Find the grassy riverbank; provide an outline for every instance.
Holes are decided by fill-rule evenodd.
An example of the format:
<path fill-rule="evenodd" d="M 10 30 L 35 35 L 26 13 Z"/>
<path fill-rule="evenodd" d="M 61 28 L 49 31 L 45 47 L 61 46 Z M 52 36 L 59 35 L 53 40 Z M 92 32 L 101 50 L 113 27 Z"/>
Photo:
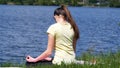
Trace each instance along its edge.
<path fill-rule="evenodd" d="M 95 65 L 85 64 L 82 65 L 78 64 L 71 64 L 67 65 L 63 64 L 59 66 L 60 65 L 39 65 L 28 67 L 31 68 L 120 68 L 120 52 L 114 54 L 113 53 L 109 53 L 105 54 L 102 53 L 96 56 L 94 56 L 88 53 L 83 54 L 81 57 L 77 58 L 77 59 L 81 60 L 90 61 L 94 59 L 96 59 L 97 63 Z M 4 63 L 6 64 L 1 64 L 0 66 L 3 67 L 18 67 L 27 68 L 25 65 L 25 64 L 20 65 L 18 64 Z"/>

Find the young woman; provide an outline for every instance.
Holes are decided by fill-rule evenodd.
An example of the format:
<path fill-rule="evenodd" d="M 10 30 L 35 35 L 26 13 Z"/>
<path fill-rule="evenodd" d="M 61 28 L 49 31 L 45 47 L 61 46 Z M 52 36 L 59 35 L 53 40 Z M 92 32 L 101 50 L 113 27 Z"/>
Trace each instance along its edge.
<path fill-rule="evenodd" d="M 68 64 L 76 62 L 75 58 L 76 44 L 77 41 L 79 37 L 79 30 L 72 17 L 69 11 L 65 5 L 61 5 L 61 7 L 57 8 L 54 12 L 54 16 L 56 23 L 52 24 L 48 29 L 47 31 L 48 35 L 48 44 L 47 48 L 42 54 L 35 58 L 32 57 L 28 55 L 26 58 L 26 61 L 29 62 L 36 62 L 44 60 L 52 61 L 53 64 L 59 64 L 57 65 L 61 64 L 61 62 Z M 53 50 L 55 50 L 55 54 L 53 60 L 51 60 L 53 59 L 49 57 L 51 56 Z"/>

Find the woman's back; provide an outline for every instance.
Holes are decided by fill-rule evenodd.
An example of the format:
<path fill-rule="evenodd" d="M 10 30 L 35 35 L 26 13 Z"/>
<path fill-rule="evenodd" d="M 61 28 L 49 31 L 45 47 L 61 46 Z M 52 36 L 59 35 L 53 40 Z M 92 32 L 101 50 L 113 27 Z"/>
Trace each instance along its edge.
<path fill-rule="evenodd" d="M 47 32 L 51 34 L 55 37 L 55 54 L 53 62 L 54 64 L 58 63 L 56 64 L 61 64 L 61 62 L 70 63 L 74 61 L 75 59 L 75 55 L 73 47 L 73 41 L 74 33 L 73 29 L 70 24 L 66 22 L 67 23 L 61 24 L 63 23 L 56 23 L 50 26 Z"/>

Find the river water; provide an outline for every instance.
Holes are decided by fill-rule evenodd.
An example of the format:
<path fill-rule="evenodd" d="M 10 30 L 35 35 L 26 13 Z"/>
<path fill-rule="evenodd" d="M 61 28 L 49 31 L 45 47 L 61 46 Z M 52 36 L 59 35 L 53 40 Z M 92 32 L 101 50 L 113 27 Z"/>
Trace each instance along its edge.
<path fill-rule="evenodd" d="M 49 26 L 55 22 L 53 18 L 53 13 L 57 6 L 33 6 L 7 5 L 0 5 L 0 63 L 6 62 L 23 63 L 25 62 L 25 56 L 29 54 L 35 57 L 42 53 L 46 48 L 47 44 L 47 36 L 46 32 Z M 68 7 L 79 28 L 80 32 L 80 38 L 77 43 L 77 50 L 76 55 L 79 56 L 83 53 L 89 50 L 93 51 L 95 53 L 99 53 L 101 52 L 106 53 L 111 51 L 112 52 L 116 52 L 120 47 L 120 8 L 102 8 L 96 7 L 98 8 L 82 7 Z"/>

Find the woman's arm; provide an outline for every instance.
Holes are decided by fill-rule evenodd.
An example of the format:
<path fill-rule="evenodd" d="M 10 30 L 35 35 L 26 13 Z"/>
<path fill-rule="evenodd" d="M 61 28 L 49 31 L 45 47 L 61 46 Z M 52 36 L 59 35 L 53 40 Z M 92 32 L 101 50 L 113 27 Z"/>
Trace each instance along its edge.
<path fill-rule="evenodd" d="M 50 34 L 48 34 L 48 44 L 47 48 L 42 54 L 35 58 L 33 58 L 30 56 L 26 57 L 26 60 L 29 62 L 36 62 L 46 58 L 50 56 L 51 55 L 54 48 L 55 42 L 54 43 L 55 39 L 54 36 L 53 36 Z"/>

